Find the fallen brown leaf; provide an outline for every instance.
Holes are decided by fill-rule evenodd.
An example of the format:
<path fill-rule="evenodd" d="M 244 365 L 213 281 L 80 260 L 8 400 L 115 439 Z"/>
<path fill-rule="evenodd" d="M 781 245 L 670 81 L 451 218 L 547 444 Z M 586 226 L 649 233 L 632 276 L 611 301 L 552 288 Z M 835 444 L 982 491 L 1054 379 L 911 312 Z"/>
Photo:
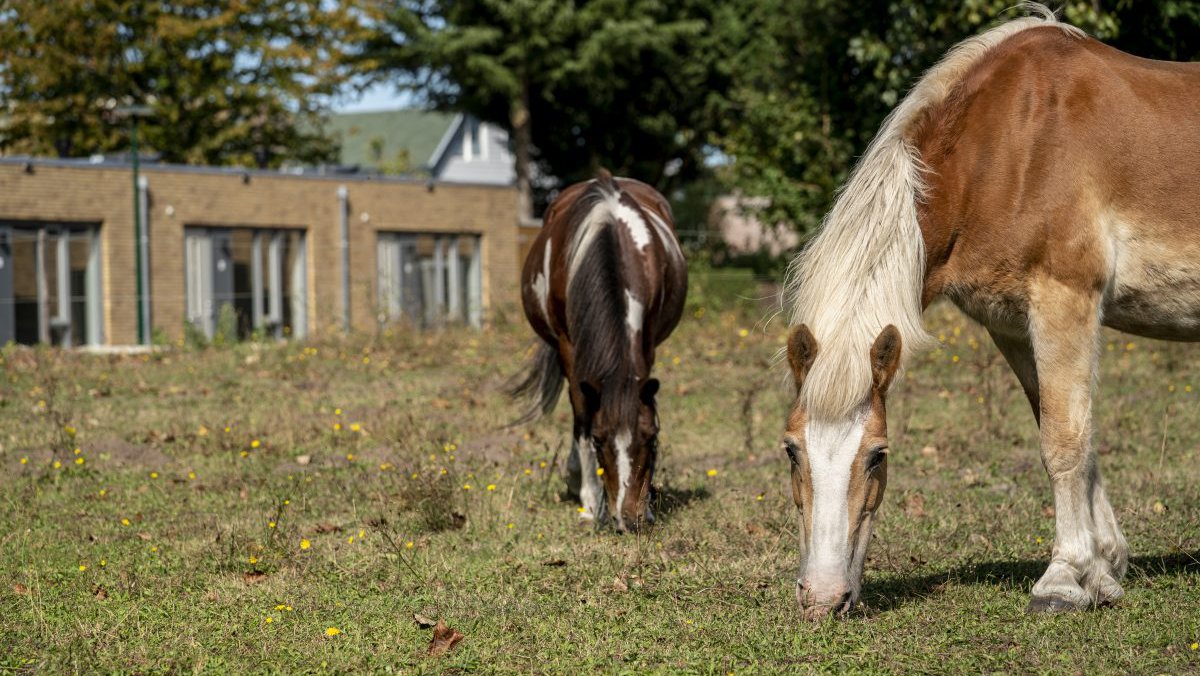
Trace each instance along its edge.
<path fill-rule="evenodd" d="M 464 634 L 446 625 L 445 622 L 439 619 L 436 626 L 433 631 L 432 639 L 428 649 L 429 656 L 439 656 L 449 651 L 465 638 Z"/>
<path fill-rule="evenodd" d="M 243 575 L 244 580 L 247 585 L 252 585 L 263 581 L 267 576 L 267 574 L 261 571 L 256 570 L 245 572 Z"/>
<path fill-rule="evenodd" d="M 152 538 L 151 534 L 144 532 L 138 532 L 136 536 L 145 541 L 150 541 Z"/>
<path fill-rule="evenodd" d="M 103 586 L 97 585 L 94 590 L 93 594 L 95 599 L 102 601 L 108 598 L 108 592 Z"/>
<path fill-rule="evenodd" d="M 29 593 L 29 588 L 21 583 L 13 583 L 12 589 L 15 594 L 21 595 L 25 595 Z"/>
<path fill-rule="evenodd" d="M 315 531 L 320 534 L 324 534 L 342 531 L 340 527 L 332 524 L 323 522 L 316 525 Z"/>
<path fill-rule="evenodd" d="M 908 496 L 905 501 L 904 508 L 905 514 L 911 518 L 921 518 L 925 516 L 925 501 L 923 495 L 919 493 L 915 493 Z"/>
<path fill-rule="evenodd" d="M 616 577 L 613 582 L 612 586 L 612 590 L 619 593 L 628 592 L 628 586 L 626 582 L 619 577 Z"/>
<path fill-rule="evenodd" d="M 437 624 L 437 622 L 428 617 L 419 613 L 414 613 L 413 618 L 418 627 L 422 629 L 427 629 L 433 627 Z"/>
<path fill-rule="evenodd" d="M 567 565 L 566 561 L 562 559 L 550 559 L 542 562 L 542 566 L 555 567 L 559 567 Z"/>

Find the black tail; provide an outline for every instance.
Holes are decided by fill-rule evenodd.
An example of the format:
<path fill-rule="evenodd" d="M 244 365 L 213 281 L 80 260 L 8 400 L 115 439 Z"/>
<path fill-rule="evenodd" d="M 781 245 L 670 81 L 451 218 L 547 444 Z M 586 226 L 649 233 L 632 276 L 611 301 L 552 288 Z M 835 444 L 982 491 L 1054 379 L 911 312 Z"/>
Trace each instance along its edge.
<path fill-rule="evenodd" d="M 538 345 L 521 380 L 510 384 L 506 391 L 514 399 L 529 401 L 530 408 L 519 418 L 510 423 L 510 427 L 527 424 L 551 412 L 556 405 L 561 393 L 564 377 L 559 361 L 557 350 L 550 344 L 539 340 Z M 514 376 L 514 381 L 521 375 Z"/>

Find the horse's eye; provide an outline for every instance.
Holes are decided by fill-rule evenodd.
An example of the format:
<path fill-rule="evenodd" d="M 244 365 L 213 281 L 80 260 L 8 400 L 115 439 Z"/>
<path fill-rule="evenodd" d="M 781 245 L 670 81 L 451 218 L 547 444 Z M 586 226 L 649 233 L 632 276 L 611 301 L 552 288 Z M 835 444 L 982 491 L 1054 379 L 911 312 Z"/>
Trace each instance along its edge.
<path fill-rule="evenodd" d="M 794 465 L 798 464 L 798 457 L 797 455 L 799 450 L 797 445 L 792 440 L 784 440 L 783 447 L 789 458 L 790 462 Z"/>
<path fill-rule="evenodd" d="M 869 474 L 873 472 L 880 467 L 887 457 L 888 451 L 887 447 L 879 447 L 872 450 L 871 456 L 867 466 L 866 473 Z"/>

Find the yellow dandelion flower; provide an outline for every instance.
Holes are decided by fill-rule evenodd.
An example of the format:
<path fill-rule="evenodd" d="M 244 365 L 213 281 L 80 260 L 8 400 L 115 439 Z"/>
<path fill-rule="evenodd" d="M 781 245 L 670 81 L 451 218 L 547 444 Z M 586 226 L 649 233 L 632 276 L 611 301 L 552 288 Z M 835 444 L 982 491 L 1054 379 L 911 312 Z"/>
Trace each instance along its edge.
<path fill-rule="evenodd" d="M 325 630 L 325 635 L 331 637 L 336 636 L 342 633 L 338 628 L 334 627 L 330 627 Z"/>
<path fill-rule="evenodd" d="M 267 616 L 264 621 L 266 624 L 270 624 L 274 621 L 272 617 L 271 616 Z"/>
<path fill-rule="evenodd" d="M 240 456 L 243 458 L 247 458 L 249 456 L 249 452 L 244 450 L 240 452 Z"/>
<path fill-rule="evenodd" d="M 76 448 L 73 450 L 73 454 L 76 455 L 80 455 L 81 453 L 81 448 Z"/>
<path fill-rule="evenodd" d="M 358 537 L 361 539 L 366 536 L 365 535 L 365 529 L 361 529 L 358 533 Z"/>
<path fill-rule="evenodd" d="M 20 460 L 20 464 L 24 465 L 28 464 L 28 457 L 22 457 Z"/>
<path fill-rule="evenodd" d="M 285 611 L 289 612 L 293 611 L 293 607 L 289 605 L 288 604 L 285 608 Z"/>
<path fill-rule="evenodd" d="M 157 479 L 159 475 L 158 474 L 157 472 L 151 472 L 148 476 L 152 479 Z"/>
<path fill-rule="evenodd" d="M 130 522 L 128 518 L 122 518 L 120 521 L 121 525 L 125 526 L 129 526 Z"/>
<path fill-rule="evenodd" d="M 464 484 L 462 487 L 464 491 L 468 491 L 472 488 L 471 484 Z"/>
<path fill-rule="evenodd" d="M 1168 388 L 1168 392 L 1175 392 L 1177 387 L 1173 384 L 1169 384 L 1167 390 Z"/>
<path fill-rule="evenodd" d="M 353 432 L 360 432 L 362 428 L 360 424 L 358 423 L 352 423 L 349 429 Z"/>
<path fill-rule="evenodd" d="M 342 409 L 338 408 L 335 408 L 334 413 L 335 416 L 341 416 L 342 414 Z"/>
<path fill-rule="evenodd" d="M 250 446 L 251 448 L 256 449 L 260 447 L 261 443 L 258 439 L 255 439 L 251 441 Z"/>
<path fill-rule="evenodd" d="M 151 552 L 154 553 L 158 552 L 158 547 L 156 546 L 151 546 L 150 549 Z"/>
<path fill-rule="evenodd" d="M 253 565 L 257 563 L 258 561 L 257 557 L 253 556 L 249 556 L 251 557 L 248 557 L 248 563 Z"/>
<path fill-rule="evenodd" d="M 1194 642 L 1189 646 L 1190 650 L 1195 651 L 1200 650 L 1200 642 Z"/>
<path fill-rule="evenodd" d="M 87 570 L 87 566 L 84 564 L 80 564 L 78 567 L 78 571 L 82 572 Z"/>
<path fill-rule="evenodd" d="M 682 359 L 678 356 L 674 356 L 672 360 L 672 364 L 676 366 L 680 365 Z"/>
<path fill-rule="evenodd" d="M 1193 389 L 1191 385 L 1185 385 L 1184 390 L 1187 393 L 1191 393 Z"/>
<path fill-rule="evenodd" d="M 604 470 L 602 467 L 598 467 L 595 472 L 597 476 L 603 476 L 604 472 Z"/>
<path fill-rule="evenodd" d="M 511 523 L 511 522 L 507 524 L 507 528 L 509 529 L 513 529 L 515 527 L 514 523 Z"/>
<path fill-rule="evenodd" d="M 756 496 L 756 501 L 760 501 L 760 502 L 764 500 L 765 496 L 762 492 Z"/>
<path fill-rule="evenodd" d="M 365 365 L 370 363 L 370 357 L 364 356 L 362 359 L 362 363 Z"/>
<path fill-rule="evenodd" d="M 193 471 L 188 473 L 188 479 L 191 480 L 195 480 L 197 477 L 196 473 Z"/>
<path fill-rule="evenodd" d="M 79 457 L 75 459 L 75 464 L 80 465 L 86 464 L 85 463 L 85 458 L 81 457 Z"/>
<path fill-rule="evenodd" d="M 341 423 L 334 423 L 333 426 L 333 430 L 335 431 L 339 431 L 343 428 L 342 427 Z"/>
<path fill-rule="evenodd" d="M 277 611 L 281 611 L 288 607 L 287 606 L 283 604 L 278 604 L 273 608 Z"/>
<path fill-rule="evenodd" d="M 544 469 L 545 467 L 546 469 L 547 464 L 544 460 L 539 463 L 539 467 Z"/>
<path fill-rule="evenodd" d="M 580 505 L 577 509 L 577 510 L 579 513 L 583 513 L 586 511 L 585 507 L 581 506 Z"/>
<path fill-rule="evenodd" d="M 100 497 L 105 497 L 107 493 L 107 489 L 100 489 L 98 493 L 99 498 Z"/>
<path fill-rule="evenodd" d="M 349 544 L 353 544 L 354 540 L 354 536 L 350 536 L 349 538 L 348 536 L 347 543 Z"/>
<path fill-rule="evenodd" d="M 347 453 L 345 457 L 347 461 L 352 462 L 354 461 L 355 457 L 353 453 Z"/>
<path fill-rule="evenodd" d="M 1132 342 L 1128 342 L 1125 346 L 1125 350 L 1127 351 L 1131 351 L 1135 349 L 1136 345 Z"/>
<path fill-rule="evenodd" d="M 952 356 L 952 362 L 957 363 L 961 360 L 960 359 L 959 355 L 956 354 Z"/>
<path fill-rule="evenodd" d="M 489 484 L 485 487 L 487 491 L 495 491 L 496 489 L 496 485 L 494 484 Z"/>
<path fill-rule="evenodd" d="M 744 338 L 748 337 L 749 335 L 749 330 L 744 328 L 743 328 L 738 331 L 738 333 L 739 337 Z"/>
<path fill-rule="evenodd" d="M 415 546 L 413 541 L 408 541 L 404 544 L 407 549 L 411 549 Z"/>
<path fill-rule="evenodd" d="M 74 437 L 77 431 L 75 427 L 69 425 L 64 427 L 64 430 L 68 436 Z"/>
<path fill-rule="evenodd" d="M 99 562 L 99 564 L 101 567 L 105 567 L 107 562 L 106 561 L 105 559 L 101 559 Z"/>
<path fill-rule="evenodd" d="M 290 499 L 286 499 L 283 501 L 283 505 L 285 506 L 290 505 Z"/>
<path fill-rule="evenodd" d="M 718 470 L 714 468 L 713 469 L 709 469 L 706 473 L 708 477 L 713 477 L 717 476 L 718 472 Z"/>
<path fill-rule="evenodd" d="M 231 431 L 231 427 L 229 426 L 225 426 L 222 430 L 226 433 L 230 433 Z"/>
<path fill-rule="evenodd" d="M 308 550 L 311 546 L 311 542 L 307 539 L 301 539 L 299 545 L 300 549 L 304 550 Z"/>
<path fill-rule="evenodd" d="M 57 460 L 55 460 L 52 465 L 54 469 L 59 469 L 63 466 L 62 465 L 61 461 Z"/>
<path fill-rule="evenodd" d="M 525 468 L 524 470 L 524 474 L 527 475 L 527 476 L 532 475 L 532 469 L 528 468 Z"/>
<path fill-rule="evenodd" d="M 272 529 L 276 528 L 276 523 L 275 521 L 271 521 L 269 522 L 268 523 L 268 527 Z"/>

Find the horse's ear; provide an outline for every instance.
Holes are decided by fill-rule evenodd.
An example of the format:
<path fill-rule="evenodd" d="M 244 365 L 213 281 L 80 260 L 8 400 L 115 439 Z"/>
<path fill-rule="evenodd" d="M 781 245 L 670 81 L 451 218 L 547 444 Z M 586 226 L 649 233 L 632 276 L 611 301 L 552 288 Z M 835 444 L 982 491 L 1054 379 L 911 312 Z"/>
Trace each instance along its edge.
<path fill-rule="evenodd" d="M 600 409 L 601 401 L 600 393 L 590 382 L 582 381 L 579 386 L 583 396 L 584 408 L 589 414 L 594 414 Z"/>
<path fill-rule="evenodd" d="M 899 366 L 902 350 L 902 341 L 898 329 L 893 325 L 888 324 L 881 332 L 872 346 L 870 354 L 873 381 L 875 388 L 886 393 Z"/>
<path fill-rule="evenodd" d="M 648 406 L 653 406 L 655 401 L 655 397 L 660 388 L 660 383 L 658 379 L 654 378 L 649 378 L 642 386 L 640 392 L 640 399 L 642 403 Z"/>
<path fill-rule="evenodd" d="M 816 339 L 806 325 L 802 324 L 793 327 L 790 332 L 787 343 L 788 360 L 792 371 L 797 389 L 801 387 L 808 372 L 811 367 L 817 353 L 818 347 Z"/>

